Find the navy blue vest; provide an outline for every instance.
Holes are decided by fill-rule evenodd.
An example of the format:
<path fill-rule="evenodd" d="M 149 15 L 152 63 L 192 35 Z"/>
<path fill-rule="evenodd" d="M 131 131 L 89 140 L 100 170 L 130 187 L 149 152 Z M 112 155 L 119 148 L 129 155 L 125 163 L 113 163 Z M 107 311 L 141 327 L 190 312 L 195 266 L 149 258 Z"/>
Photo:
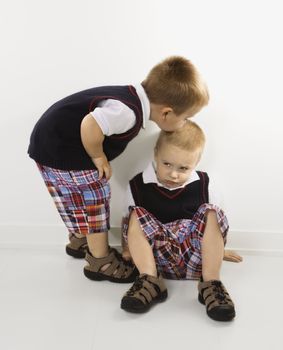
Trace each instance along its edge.
<path fill-rule="evenodd" d="M 52 105 L 42 116 L 36 124 L 30 138 L 30 144 L 28 150 L 29 156 L 39 163 L 51 167 L 64 170 L 87 170 L 96 168 L 84 148 L 81 140 L 80 131 L 80 126 L 83 118 L 96 107 L 99 102 L 106 99 L 113 99 L 118 100 L 125 104 L 132 109 L 136 117 L 136 124 L 129 130 L 122 134 L 117 134 L 105 137 L 103 144 L 103 149 L 106 156 L 109 161 L 115 158 L 123 152 L 127 145 L 139 132 L 142 126 L 143 120 L 141 102 L 133 86 L 106 86 L 93 88 L 76 93 L 61 100 Z"/>
<path fill-rule="evenodd" d="M 143 207 L 152 214 L 160 221 L 163 223 L 168 223 L 180 219 L 192 219 L 198 208 L 204 203 L 208 203 L 209 200 L 208 191 L 209 178 L 207 173 L 198 171 L 198 174 L 201 180 L 195 181 L 180 189 L 171 190 L 161 187 L 154 183 L 150 183 L 144 184 L 143 180 L 142 173 L 135 176 L 130 182 L 130 186 L 135 205 Z"/>

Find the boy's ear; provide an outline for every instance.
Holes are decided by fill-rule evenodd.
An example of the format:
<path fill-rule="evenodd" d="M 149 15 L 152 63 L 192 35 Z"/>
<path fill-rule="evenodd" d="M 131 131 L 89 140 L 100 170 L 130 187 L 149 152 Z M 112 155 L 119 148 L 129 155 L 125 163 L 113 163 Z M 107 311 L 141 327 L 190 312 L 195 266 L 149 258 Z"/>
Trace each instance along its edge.
<path fill-rule="evenodd" d="M 173 112 L 173 109 L 170 107 L 162 107 L 161 114 L 162 114 L 162 118 L 165 119 L 166 119 L 166 118 L 168 114 Z"/>

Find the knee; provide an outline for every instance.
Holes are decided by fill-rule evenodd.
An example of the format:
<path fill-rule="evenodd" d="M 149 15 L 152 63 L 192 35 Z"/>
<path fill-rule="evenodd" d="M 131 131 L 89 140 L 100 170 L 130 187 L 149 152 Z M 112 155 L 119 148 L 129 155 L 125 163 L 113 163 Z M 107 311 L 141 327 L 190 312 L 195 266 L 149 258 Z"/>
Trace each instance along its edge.
<path fill-rule="evenodd" d="M 212 210 L 208 210 L 205 215 L 206 219 L 205 218 L 206 224 L 206 226 L 218 228 L 219 227 L 217 215 L 216 211 Z"/>
<path fill-rule="evenodd" d="M 132 209 L 129 219 L 130 222 L 135 221 L 137 220 L 137 216 L 136 211 L 135 209 Z"/>
<path fill-rule="evenodd" d="M 215 210 L 209 209 L 205 214 L 206 220 L 209 221 L 217 221 L 217 215 Z"/>

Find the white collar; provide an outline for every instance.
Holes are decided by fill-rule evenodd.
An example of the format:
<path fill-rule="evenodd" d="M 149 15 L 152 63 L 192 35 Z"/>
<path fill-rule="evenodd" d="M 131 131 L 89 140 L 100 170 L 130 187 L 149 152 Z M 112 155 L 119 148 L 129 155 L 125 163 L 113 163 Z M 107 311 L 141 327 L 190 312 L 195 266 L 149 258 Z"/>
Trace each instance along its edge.
<path fill-rule="evenodd" d="M 156 176 L 155 170 L 154 168 L 153 161 L 151 161 L 143 172 L 142 175 L 144 183 L 156 183 L 158 186 L 163 187 L 169 190 L 174 190 L 185 187 L 187 185 L 191 183 L 200 179 L 198 174 L 197 174 L 196 170 L 193 170 L 189 179 L 182 185 L 178 187 L 174 188 L 169 188 L 165 186 L 160 183 L 159 182 Z"/>
<path fill-rule="evenodd" d="M 145 124 L 147 120 L 148 122 L 150 115 L 150 103 L 145 91 L 142 85 L 140 84 L 135 84 L 137 85 L 133 85 L 136 90 L 138 96 L 141 102 L 143 114 L 143 128 L 145 128 Z"/>

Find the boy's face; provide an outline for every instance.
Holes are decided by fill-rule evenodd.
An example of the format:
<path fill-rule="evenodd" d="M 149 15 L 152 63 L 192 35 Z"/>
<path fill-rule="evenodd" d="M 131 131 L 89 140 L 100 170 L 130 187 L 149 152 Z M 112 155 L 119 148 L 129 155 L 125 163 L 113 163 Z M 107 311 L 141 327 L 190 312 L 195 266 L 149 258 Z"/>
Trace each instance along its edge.
<path fill-rule="evenodd" d="M 200 156 L 200 151 L 191 152 L 182 149 L 173 145 L 162 143 L 159 148 L 155 151 L 156 173 L 158 181 L 163 185 L 169 188 L 175 188 L 183 185 L 190 177 L 192 172 L 195 168 L 199 160 Z"/>
<path fill-rule="evenodd" d="M 165 131 L 169 131 L 169 132 L 177 130 L 183 127 L 186 121 L 186 119 L 190 118 L 195 115 L 198 111 L 193 111 L 190 109 L 186 110 L 186 111 L 179 115 L 175 114 L 172 108 L 155 105 L 155 108 L 152 108 L 151 113 L 151 120 L 155 121 L 160 128 L 161 129 Z"/>

